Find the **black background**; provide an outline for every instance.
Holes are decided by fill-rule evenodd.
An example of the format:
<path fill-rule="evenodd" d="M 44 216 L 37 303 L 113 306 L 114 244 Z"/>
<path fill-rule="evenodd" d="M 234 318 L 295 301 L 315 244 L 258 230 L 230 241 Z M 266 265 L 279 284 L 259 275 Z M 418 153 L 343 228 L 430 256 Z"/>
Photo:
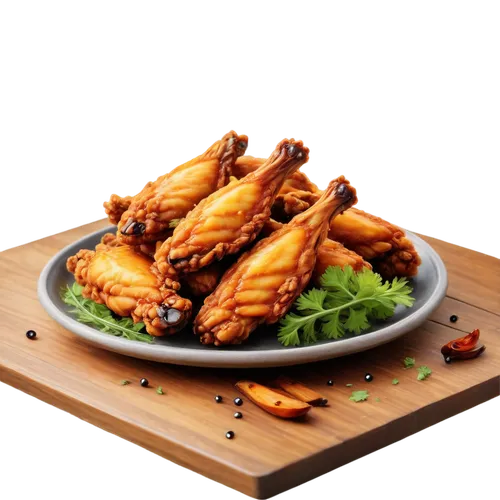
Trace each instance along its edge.
<path fill-rule="evenodd" d="M 274 108 L 260 111 L 259 118 L 245 118 L 245 113 L 212 114 L 202 109 L 176 117 L 165 105 L 158 111 L 153 107 L 102 106 L 98 109 L 88 102 L 55 111 L 46 103 L 30 110 L 22 128 L 11 128 L 17 152 L 10 168 L 4 169 L 4 189 L 10 197 L 1 233 L 3 239 L 23 239 L 23 231 L 46 231 L 48 223 L 79 223 L 80 216 L 95 214 L 95 201 L 119 182 L 123 191 L 133 191 L 154 168 L 166 168 L 168 159 L 183 159 L 185 151 L 196 151 L 225 124 L 223 118 L 240 117 L 241 123 L 257 141 L 258 151 L 284 128 L 296 127 L 298 135 L 313 136 L 313 175 L 335 175 L 335 168 L 352 168 L 353 174 L 361 177 L 361 197 L 370 208 L 383 207 L 386 215 L 399 215 L 402 224 L 423 223 L 427 233 L 446 231 L 450 240 L 479 240 L 483 248 L 500 248 L 499 232 L 494 229 L 497 183 L 491 158 L 494 132 L 481 124 L 474 111 L 452 105 L 427 108 L 409 99 L 387 111 L 383 103 L 376 109 L 358 110 L 328 119 L 317 108 L 309 118 L 301 118 Z M 80 433 L 77 426 L 63 425 L 60 418 L 47 418 L 45 410 L 33 410 L 30 403 L 15 401 L 12 394 L 0 393 L 0 413 L 3 435 L 2 468 L 6 478 L 20 478 L 26 487 L 42 477 L 47 490 L 69 493 L 60 481 L 63 476 L 79 490 L 96 491 L 93 477 L 113 482 L 113 488 L 143 495 L 148 485 L 158 483 L 165 495 L 177 482 L 186 492 L 222 497 L 222 490 L 208 490 L 205 482 L 183 482 L 182 474 L 172 474 L 144 468 L 152 463 L 150 457 L 136 457 L 134 450 L 120 449 L 117 442 L 96 441 L 94 433 Z M 459 425 L 442 426 L 440 432 L 427 433 L 424 440 L 410 442 L 407 449 L 388 450 L 384 456 L 370 459 L 368 465 L 353 466 L 352 473 L 337 475 L 337 479 L 349 481 L 365 494 L 390 491 L 404 497 L 408 491 L 425 494 L 437 489 L 448 497 L 464 487 L 490 489 L 495 478 L 487 470 L 499 441 L 498 409 L 482 411 L 481 417 L 470 417 Z M 318 496 L 337 491 L 338 482 L 320 481 L 311 489 L 300 489 L 298 496 Z"/>

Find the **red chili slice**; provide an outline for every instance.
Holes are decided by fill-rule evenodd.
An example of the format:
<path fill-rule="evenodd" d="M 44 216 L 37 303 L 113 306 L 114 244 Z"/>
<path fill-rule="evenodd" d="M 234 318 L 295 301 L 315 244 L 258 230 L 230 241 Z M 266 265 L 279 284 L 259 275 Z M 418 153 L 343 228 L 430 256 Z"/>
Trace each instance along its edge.
<path fill-rule="evenodd" d="M 452 359 L 471 359 L 480 355 L 485 349 L 484 345 L 478 343 L 480 334 L 480 329 L 476 329 L 469 334 L 463 337 L 451 341 L 442 347 L 441 352 L 445 358 L 448 357 Z"/>

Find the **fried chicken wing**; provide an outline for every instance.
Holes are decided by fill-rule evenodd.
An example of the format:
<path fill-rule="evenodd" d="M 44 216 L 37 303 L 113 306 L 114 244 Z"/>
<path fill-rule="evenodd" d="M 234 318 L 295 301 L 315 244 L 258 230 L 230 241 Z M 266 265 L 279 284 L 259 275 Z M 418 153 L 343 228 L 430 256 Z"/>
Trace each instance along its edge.
<path fill-rule="evenodd" d="M 196 297 L 203 297 L 208 295 L 213 292 L 216 288 L 224 271 L 223 266 L 218 261 L 209 266 L 201 269 L 196 272 L 184 275 L 181 279 L 182 287 L 187 286 L 188 290 Z"/>
<path fill-rule="evenodd" d="M 132 201 L 132 196 L 121 197 L 115 194 L 112 194 L 109 201 L 103 203 L 103 205 L 110 222 L 115 225 L 119 223 L 122 216 L 125 211 L 127 211 Z"/>
<path fill-rule="evenodd" d="M 332 221 L 329 235 L 330 239 L 341 243 L 347 248 L 355 252 L 372 263 L 377 272 L 387 279 L 391 279 L 396 276 L 404 276 L 411 277 L 417 274 L 421 260 L 412 242 L 406 236 L 404 230 L 382 219 L 355 208 L 351 208 Z M 301 172 L 295 172 L 284 184 L 274 203 L 272 210 L 273 217 L 285 221 L 307 209 L 318 201 L 322 191 Z M 265 160 L 252 157 L 243 156 L 238 159 L 234 169 L 235 175 L 248 174 Z"/>
<path fill-rule="evenodd" d="M 353 250 L 371 262 L 376 270 L 386 279 L 390 279 L 396 276 L 415 276 L 418 272 L 418 267 L 422 262 L 412 242 L 406 236 L 404 230 L 378 217 L 371 215 L 356 208 L 352 208 L 334 220 L 331 225 L 329 234 L 330 238 L 342 243 L 347 247 Z"/>
<path fill-rule="evenodd" d="M 162 287 L 156 276 L 151 271 L 152 260 L 128 246 L 113 246 L 114 242 L 108 235 L 105 239 L 112 245 L 101 242 L 94 250 L 82 250 L 67 260 L 67 270 L 74 274 L 76 281 L 84 287 L 82 293 L 84 297 L 106 306 L 120 316 L 131 316 L 135 322 L 144 321 L 148 333 L 156 337 L 175 333 L 184 327 L 191 314 L 191 302 L 179 296 L 176 291 Z"/>
<path fill-rule="evenodd" d="M 182 218 L 199 202 L 213 192 L 227 184 L 236 158 L 245 152 L 249 140 L 245 135 L 239 136 L 233 130 L 209 148 L 206 152 L 146 185 L 140 193 L 133 197 L 121 198 L 112 194 L 110 201 L 103 204 L 111 222 L 118 224 L 118 237 L 121 242 L 131 245 L 138 245 L 165 239 L 172 220 Z"/>
<path fill-rule="evenodd" d="M 271 324 L 276 322 L 287 312 L 309 281 L 315 266 L 317 250 L 326 236 L 330 219 L 356 202 L 356 192 L 342 176 L 329 185 L 318 202 L 307 211 L 295 217 L 291 222 L 261 241 L 251 250 L 242 255 L 238 261 L 226 272 L 216 290 L 207 298 L 195 320 L 195 333 L 200 335 L 202 343 L 219 345 L 228 344 L 238 344 L 244 341 L 257 326 L 263 323 Z"/>
<path fill-rule="evenodd" d="M 279 143 L 270 158 L 254 172 L 239 180 L 234 181 L 201 201 L 176 227 L 172 236 L 163 244 L 155 255 L 156 265 L 159 274 L 172 279 L 176 276 L 194 272 L 210 264 L 215 260 L 220 260 L 226 255 L 234 254 L 254 240 L 265 222 L 270 216 L 270 209 L 277 194 L 286 178 L 308 160 L 308 149 L 299 141 L 285 139 Z"/>
<path fill-rule="evenodd" d="M 338 266 L 343 268 L 345 266 L 351 266 L 356 273 L 365 268 L 372 270 L 372 266 L 359 255 L 343 246 L 342 244 L 327 237 L 319 246 L 317 250 L 317 256 L 312 278 L 316 285 L 320 287 L 320 278 L 329 266 Z M 279 230 L 285 225 L 271 218 L 265 225 L 262 232 L 264 236 L 268 236 L 274 232 Z"/>
<path fill-rule="evenodd" d="M 321 190 L 312 182 L 308 178 L 302 171 L 296 171 L 286 179 L 276 198 L 272 208 L 272 214 L 276 219 L 286 221 L 295 215 L 308 209 L 312 204 L 316 203 L 321 195 Z M 233 175 L 238 178 L 244 177 L 261 166 L 265 160 L 263 159 L 250 156 L 242 156 L 237 159 L 233 168 Z"/>

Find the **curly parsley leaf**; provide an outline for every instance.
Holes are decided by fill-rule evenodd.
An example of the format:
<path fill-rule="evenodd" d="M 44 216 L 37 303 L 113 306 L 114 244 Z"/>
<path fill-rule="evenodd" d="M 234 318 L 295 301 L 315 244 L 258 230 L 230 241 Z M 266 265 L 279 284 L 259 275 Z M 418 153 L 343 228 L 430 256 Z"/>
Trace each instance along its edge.
<path fill-rule="evenodd" d="M 113 315 L 112 311 L 102 304 L 98 304 L 92 300 L 84 298 L 82 294 L 83 287 L 75 282 L 71 287 L 68 284 L 61 292 L 61 298 L 64 303 L 72 307 L 69 312 L 75 315 L 77 320 L 82 323 L 91 325 L 104 333 L 129 339 L 143 342 L 152 343 L 154 339 L 148 334 L 140 332 L 144 329 L 144 323 L 140 322 L 135 324 L 131 318 L 127 317 L 121 318 L 117 318 Z"/>
<path fill-rule="evenodd" d="M 156 393 L 160 395 L 163 395 L 164 393 L 164 392 L 161 386 L 158 386 L 156 390 Z"/>
<path fill-rule="evenodd" d="M 340 338 L 349 332 L 357 334 L 369 329 L 374 320 L 390 318 L 394 313 L 397 305 L 409 307 L 413 306 L 414 298 L 410 296 L 412 289 L 405 279 L 398 278 L 384 283 L 380 275 L 368 269 L 355 273 L 351 267 L 329 266 L 320 279 L 321 289 L 313 288 L 299 296 L 294 305 L 296 312 L 291 312 L 281 319 L 278 335 L 279 341 L 286 346 L 295 346 L 314 343 L 319 340 Z"/>
<path fill-rule="evenodd" d="M 395 377 L 392 381 L 392 385 L 397 385 L 399 384 L 399 380 L 396 378 Z"/>

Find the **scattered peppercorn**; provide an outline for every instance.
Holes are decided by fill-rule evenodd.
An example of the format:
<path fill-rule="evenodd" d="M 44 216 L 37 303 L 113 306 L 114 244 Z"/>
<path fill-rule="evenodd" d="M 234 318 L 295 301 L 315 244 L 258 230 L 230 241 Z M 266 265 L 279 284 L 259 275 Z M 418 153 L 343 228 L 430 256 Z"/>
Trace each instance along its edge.
<path fill-rule="evenodd" d="M 241 419 L 243 416 L 241 412 L 237 412 L 235 413 L 234 414 L 234 418 L 239 419 Z"/>
<path fill-rule="evenodd" d="M 453 361 L 452 360 L 450 356 L 446 356 L 448 357 L 445 357 L 445 361 L 448 365 L 449 364 Z"/>
<path fill-rule="evenodd" d="M 458 316 L 456 315 L 451 315 L 450 318 L 450 322 L 454 323 L 457 322 L 458 318 Z"/>
<path fill-rule="evenodd" d="M 227 434 L 225 435 L 227 439 L 233 439 L 234 435 L 234 432 L 233 431 L 229 431 L 225 433 Z"/>
<path fill-rule="evenodd" d="M 214 398 L 214 399 L 217 403 L 221 403 L 223 399 L 222 396 L 218 395 L 217 394 Z"/>
<path fill-rule="evenodd" d="M 333 380 L 328 380 L 327 383 L 328 386 L 333 386 L 334 383 Z"/>
<path fill-rule="evenodd" d="M 234 399 L 234 404 L 237 406 L 241 406 L 243 404 L 243 400 L 240 398 L 238 397 Z"/>
<path fill-rule="evenodd" d="M 142 378 L 140 381 L 140 385 L 143 387 L 148 387 L 149 383 L 149 382 L 146 378 Z"/>
<path fill-rule="evenodd" d="M 328 400 L 325 398 L 324 398 L 319 402 L 319 406 L 322 406 L 323 407 L 327 405 L 328 404 Z"/>
<path fill-rule="evenodd" d="M 26 337 L 31 340 L 33 340 L 35 339 L 37 334 L 36 333 L 34 330 L 28 330 L 26 333 Z"/>
<path fill-rule="evenodd" d="M 373 381 L 373 377 L 374 378 L 372 374 L 368 373 L 366 373 L 364 378 L 366 382 L 370 382 Z"/>

